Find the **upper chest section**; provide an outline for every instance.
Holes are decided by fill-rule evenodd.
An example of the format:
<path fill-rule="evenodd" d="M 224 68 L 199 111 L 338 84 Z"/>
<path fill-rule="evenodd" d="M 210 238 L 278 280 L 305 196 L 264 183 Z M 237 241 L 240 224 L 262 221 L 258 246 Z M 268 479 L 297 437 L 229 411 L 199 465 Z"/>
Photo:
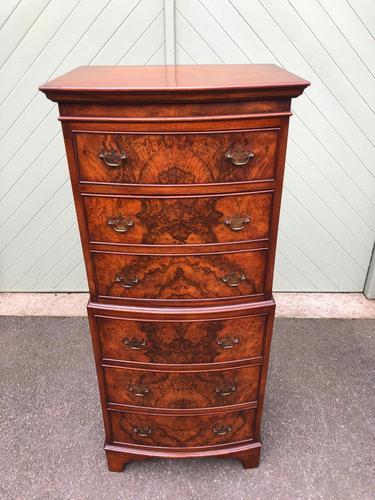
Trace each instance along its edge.
<path fill-rule="evenodd" d="M 302 93 L 308 82 L 274 65 L 198 65 L 194 66 L 152 67 L 81 67 L 40 87 L 47 97 L 59 103 L 60 120 L 64 122 L 67 136 L 73 146 L 79 179 L 83 183 L 137 184 L 148 185 L 206 185 L 265 181 L 274 180 L 277 154 L 283 144 L 281 132 L 287 127 L 291 98 Z"/>

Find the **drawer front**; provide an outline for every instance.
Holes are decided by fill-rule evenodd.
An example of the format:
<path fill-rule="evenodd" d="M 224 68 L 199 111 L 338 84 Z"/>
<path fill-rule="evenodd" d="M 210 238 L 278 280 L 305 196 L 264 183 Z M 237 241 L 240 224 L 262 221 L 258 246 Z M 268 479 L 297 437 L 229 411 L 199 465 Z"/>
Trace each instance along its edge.
<path fill-rule="evenodd" d="M 146 198 L 105 197 L 88 195 L 83 197 L 91 241 L 131 244 L 154 244 L 165 245 L 194 244 L 204 244 L 255 240 L 268 238 L 269 234 L 272 193 L 255 193 L 243 195 L 214 197 Z"/>
<path fill-rule="evenodd" d="M 255 416 L 255 410 L 245 410 L 243 411 L 192 416 L 191 415 L 181 416 L 158 415 L 112 411 L 109 412 L 113 434 L 114 443 L 123 443 L 162 447 L 196 447 L 211 446 L 234 442 L 249 440 L 253 439 Z"/>
<path fill-rule="evenodd" d="M 166 185 L 237 182 L 272 179 L 274 175 L 278 129 L 259 129 L 237 132 L 217 133 L 138 134 L 130 133 L 75 133 L 75 144 L 78 160 L 81 181 L 135 184 L 157 184 Z"/>
<path fill-rule="evenodd" d="M 267 318 L 265 314 L 250 317 L 208 321 L 178 322 L 153 322 L 124 320 L 119 318 L 97 317 L 98 332 L 100 340 L 102 357 L 108 359 L 147 363 L 169 364 L 210 363 L 215 363 L 259 357 L 263 355 L 263 341 L 265 333 Z"/>
<path fill-rule="evenodd" d="M 129 255 L 105 253 L 93 253 L 94 264 L 99 295 L 103 297 L 116 297 L 183 301 L 201 299 L 213 299 L 256 295 L 264 293 L 264 280 L 267 250 L 255 250 L 243 252 L 216 254 L 172 256 L 158 255 Z"/>
<path fill-rule="evenodd" d="M 158 372 L 109 367 L 104 368 L 108 402 L 114 403 L 145 407 L 179 409 L 217 407 L 253 401 L 257 399 L 260 365 L 245 368 L 199 372 Z"/>

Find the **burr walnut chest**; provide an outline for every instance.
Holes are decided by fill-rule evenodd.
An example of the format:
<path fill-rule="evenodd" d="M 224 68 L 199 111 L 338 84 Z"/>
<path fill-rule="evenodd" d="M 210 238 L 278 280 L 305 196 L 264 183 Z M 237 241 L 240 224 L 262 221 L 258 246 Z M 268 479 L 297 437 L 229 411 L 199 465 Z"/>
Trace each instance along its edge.
<path fill-rule="evenodd" d="M 105 449 L 110 471 L 121 471 L 127 462 L 154 457 L 231 457 L 241 460 L 245 468 L 258 466 L 261 446 L 260 430 L 275 306 L 272 294 L 273 271 L 291 99 L 301 94 L 308 82 L 274 65 L 208 65 L 204 66 L 104 67 L 80 67 L 39 87 L 49 99 L 58 102 L 90 291 L 88 312 L 106 434 Z"/>

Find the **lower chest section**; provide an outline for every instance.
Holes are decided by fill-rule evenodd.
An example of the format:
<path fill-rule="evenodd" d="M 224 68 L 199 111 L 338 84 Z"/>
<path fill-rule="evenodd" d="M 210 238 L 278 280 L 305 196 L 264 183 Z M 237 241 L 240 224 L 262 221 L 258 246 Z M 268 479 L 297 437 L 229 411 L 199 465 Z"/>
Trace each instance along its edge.
<path fill-rule="evenodd" d="M 274 312 L 274 304 L 266 306 L 251 306 L 239 312 L 202 314 L 198 313 L 181 313 L 179 317 L 169 318 L 168 313 L 131 317 L 120 308 L 115 312 L 102 306 L 89 306 L 89 314 L 99 370 L 99 375 L 107 420 L 107 435 L 113 443 L 166 447 L 199 447 L 253 440 L 257 432 L 257 417 L 263 394 Z"/>

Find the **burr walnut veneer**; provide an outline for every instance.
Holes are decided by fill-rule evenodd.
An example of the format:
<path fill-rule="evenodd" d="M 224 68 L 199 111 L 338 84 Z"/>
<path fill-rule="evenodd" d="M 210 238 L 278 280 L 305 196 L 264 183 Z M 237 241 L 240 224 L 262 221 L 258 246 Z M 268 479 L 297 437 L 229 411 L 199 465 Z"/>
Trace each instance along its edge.
<path fill-rule="evenodd" d="M 90 291 L 88 310 L 106 434 L 105 448 L 110 471 L 121 471 L 126 462 L 154 457 L 230 457 L 240 459 L 246 468 L 258 466 L 261 445 L 260 430 L 275 305 L 272 296 L 272 282 L 291 98 L 301 95 L 308 82 L 274 65 L 212 65 L 208 66 L 146 67 L 80 67 L 40 87 L 50 100 L 58 101 Z"/>

